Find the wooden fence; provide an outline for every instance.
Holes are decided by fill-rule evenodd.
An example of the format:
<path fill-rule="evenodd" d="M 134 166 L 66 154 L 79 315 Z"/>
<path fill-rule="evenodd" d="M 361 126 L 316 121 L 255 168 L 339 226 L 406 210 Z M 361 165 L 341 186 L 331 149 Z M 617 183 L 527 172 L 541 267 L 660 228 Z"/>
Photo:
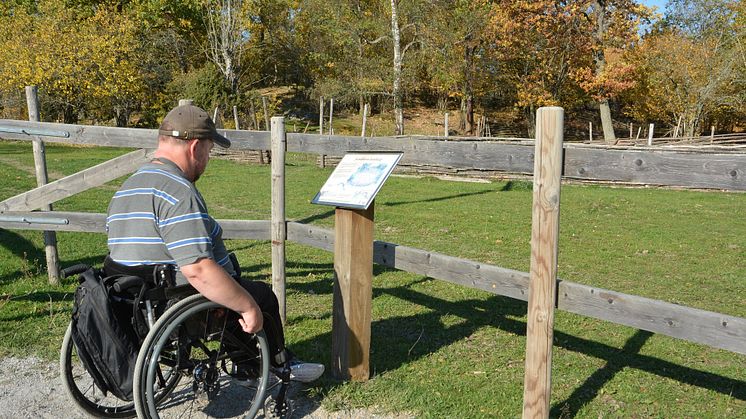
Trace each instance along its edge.
<path fill-rule="evenodd" d="M 0 139 L 29 140 L 44 134 L 44 141 L 75 144 L 143 148 L 102 164 L 0 202 L 0 228 L 57 231 L 104 232 L 105 214 L 79 213 L 34 210 L 89 188 L 103 184 L 135 169 L 156 146 L 156 130 L 131 129 L 0 120 Z M 746 154 L 734 152 L 694 152 L 648 149 L 607 149 L 565 144 L 561 172 L 565 178 L 627 182 L 696 188 L 708 188 L 746 191 Z M 561 280 L 557 280 L 556 303 L 558 309 L 731 351 L 746 355 L 746 319 Z M 286 150 L 291 151 L 340 156 L 351 150 L 395 150 L 404 152 L 403 161 L 413 164 L 485 169 L 530 174 L 534 171 L 534 146 L 525 144 L 473 141 L 449 141 L 433 138 L 367 138 L 303 134 L 286 134 Z M 528 296 L 529 274 L 496 266 L 376 240 L 374 244 L 374 262 L 381 265 L 454 283 L 525 301 Z M 284 222 L 287 240 L 331 251 L 334 246 L 334 231 L 297 222 Z M 226 239 L 275 239 L 272 221 L 220 220 Z M 233 148 L 241 150 L 270 150 L 270 132 L 228 131 L 224 133 L 233 140 Z M 276 145 L 273 154 L 281 151 Z"/>
<path fill-rule="evenodd" d="M 563 177 L 572 179 L 725 190 L 746 191 L 746 152 L 717 150 L 701 151 L 635 147 L 603 147 L 590 145 L 566 143 L 564 149 Z M 533 174 L 533 143 L 474 141 L 450 141 L 442 138 L 426 137 L 366 137 L 287 133 L 287 151 L 340 156 L 348 151 L 387 150 L 404 152 L 402 163 L 417 165 L 450 167 L 457 169 L 476 169 L 528 174 Z M 9 120 L 0 120 L 0 138 L 23 140 L 30 140 L 35 129 L 57 133 L 58 137 L 43 137 L 46 142 L 141 148 L 156 148 L 157 130 L 72 125 Z M 233 140 L 232 150 L 270 150 L 270 132 L 225 130 L 225 134 Z"/>

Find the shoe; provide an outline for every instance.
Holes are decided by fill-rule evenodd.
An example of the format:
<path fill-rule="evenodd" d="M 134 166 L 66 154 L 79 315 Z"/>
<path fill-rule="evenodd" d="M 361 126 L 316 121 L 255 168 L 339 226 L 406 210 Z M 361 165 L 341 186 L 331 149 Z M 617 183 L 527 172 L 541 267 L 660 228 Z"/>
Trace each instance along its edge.
<path fill-rule="evenodd" d="M 291 368 L 290 377 L 291 381 L 295 381 L 304 383 L 308 383 L 316 380 L 322 375 L 325 369 L 323 364 L 305 362 L 297 360 L 292 360 L 290 363 L 290 370 Z"/>

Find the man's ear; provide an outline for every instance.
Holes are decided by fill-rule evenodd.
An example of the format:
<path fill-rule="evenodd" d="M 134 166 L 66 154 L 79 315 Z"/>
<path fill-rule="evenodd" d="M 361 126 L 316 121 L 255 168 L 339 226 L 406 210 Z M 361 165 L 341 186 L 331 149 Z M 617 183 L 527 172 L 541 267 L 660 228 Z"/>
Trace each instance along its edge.
<path fill-rule="evenodd" d="M 199 145 L 199 140 L 197 139 L 191 139 L 193 140 L 189 140 L 188 147 L 188 149 L 190 153 L 192 156 L 196 155 L 197 151 L 196 150 Z"/>

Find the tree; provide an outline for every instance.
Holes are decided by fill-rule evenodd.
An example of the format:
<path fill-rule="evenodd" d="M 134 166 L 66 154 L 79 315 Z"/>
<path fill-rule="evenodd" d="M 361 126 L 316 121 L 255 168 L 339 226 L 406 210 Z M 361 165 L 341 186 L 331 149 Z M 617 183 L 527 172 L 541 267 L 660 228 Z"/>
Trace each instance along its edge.
<path fill-rule="evenodd" d="M 247 44 L 247 38 L 253 34 L 248 32 L 246 27 L 248 22 L 247 9 L 248 5 L 242 0 L 205 0 L 204 19 L 208 44 L 206 49 L 208 58 L 212 61 L 221 72 L 233 95 L 237 96 L 239 89 L 239 79 L 242 68 L 241 61 L 243 51 Z"/>
<path fill-rule="evenodd" d="M 428 16 L 427 24 L 422 27 L 421 59 L 425 62 L 430 80 L 430 85 L 438 97 L 439 108 L 445 109 L 445 99 L 454 96 L 461 98 L 461 103 L 463 128 L 470 134 L 474 134 L 474 103 L 477 96 L 485 95 L 486 89 L 494 89 L 494 73 L 497 66 L 494 60 L 494 50 L 486 39 L 486 33 L 493 9 L 489 2 L 485 0 L 472 1 L 460 0 L 452 2 L 445 2 L 432 9 Z"/>
<path fill-rule="evenodd" d="M 662 25 L 649 35 L 630 54 L 632 59 L 642 64 L 638 76 L 641 85 L 633 91 L 628 100 L 627 112 L 640 119 L 651 119 L 666 122 L 673 128 L 682 122 L 686 136 L 701 134 L 703 122 L 713 115 L 738 108 L 741 102 L 741 92 L 738 88 L 744 62 L 739 43 L 742 34 L 736 14 L 738 3 L 730 1 L 701 0 L 679 0 L 669 3 L 668 13 Z"/>
<path fill-rule="evenodd" d="M 528 135 L 533 138 L 535 126 L 535 114 L 538 107 L 555 105 L 572 106 L 579 101 L 579 88 L 571 76 L 572 63 L 577 61 L 579 56 L 588 56 L 588 45 L 579 29 L 577 13 L 570 13 L 564 4 L 550 0 L 538 0 L 530 2 L 516 2 L 504 0 L 495 6 L 489 29 L 490 40 L 493 44 L 499 59 L 503 61 L 509 72 L 507 79 L 512 85 L 516 92 L 515 106 L 523 112 L 526 119 Z"/>
<path fill-rule="evenodd" d="M 580 78 L 581 87 L 598 101 L 605 142 L 613 142 L 615 137 L 609 104 L 609 100 L 631 86 L 632 80 L 623 76 L 631 74 L 631 66 L 628 62 L 625 69 L 617 61 L 615 66 L 609 67 L 607 57 L 608 52 L 622 50 L 634 44 L 638 38 L 639 26 L 641 21 L 648 18 L 651 13 L 649 9 L 638 4 L 633 0 L 596 0 L 584 1 L 580 0 L 571 10 L 581 11 L 587 18 L 582 22 L 586 28 L 580 31 L 588 31 L 591 35 L 588 39 L 593 60 L 593 71 L 586 71 L 582 68 L 578 69 L 575 74 Z"/>

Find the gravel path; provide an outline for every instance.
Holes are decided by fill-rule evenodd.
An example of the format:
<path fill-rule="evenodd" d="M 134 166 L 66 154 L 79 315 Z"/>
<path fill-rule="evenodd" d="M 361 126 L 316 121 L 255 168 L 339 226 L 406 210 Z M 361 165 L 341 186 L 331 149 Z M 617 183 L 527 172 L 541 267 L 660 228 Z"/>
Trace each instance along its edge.
<path fill-rule="evenodd" d="M 0 360 L 0 419 L 35 418 L 33 419 L 51 418 L 70 419 L 87 418 L 67 396 L 60 380 L 58 372 L 58 364 L 45 362 L 37 358 L 21 358 L 7 357 Z M 315 403 L 305 398 L 297 386 L 292 386 L 290 394 L 294 404 L 294 417 L 303 418 L 330 419 L 362 418 L 371 419 L 404 419 L 410 417 L 405 415 L 379 415 L 373 412 L 365 410 L 359 410 L 329 413 Z"/>

